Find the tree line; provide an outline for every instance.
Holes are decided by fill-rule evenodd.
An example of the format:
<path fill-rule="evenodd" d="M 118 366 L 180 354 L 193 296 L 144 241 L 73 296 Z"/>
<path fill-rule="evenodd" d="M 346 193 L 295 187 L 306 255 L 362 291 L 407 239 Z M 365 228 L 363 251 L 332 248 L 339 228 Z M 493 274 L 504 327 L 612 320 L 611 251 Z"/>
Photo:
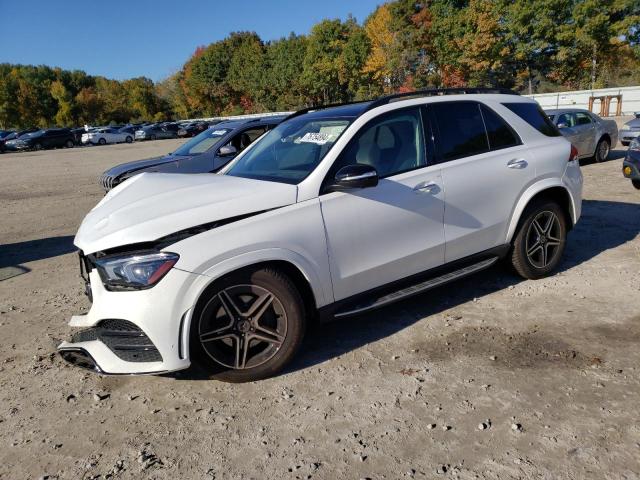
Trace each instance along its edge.
<path fill-rule="evenodd" d="M 308 35 L 295 35 L 266 43 L 254 32 L 236 32 L 219 41 L 198 48 L 179 71 L 157 84 L 144 77 L 120 81 L 50 67 L 0 64 L 0 126 L 62 126 L 235 114 L 294 109 L 304 106 L 364 99 L 387 93 L 434 87 L 489 86 L 510 88 L 526 93 L 640 84 L 640 1 L 631 0 L 397 0 L 382 4 L 361 24 L 351 17 L 343 20 L 324 20 L 315 25 Z"/>

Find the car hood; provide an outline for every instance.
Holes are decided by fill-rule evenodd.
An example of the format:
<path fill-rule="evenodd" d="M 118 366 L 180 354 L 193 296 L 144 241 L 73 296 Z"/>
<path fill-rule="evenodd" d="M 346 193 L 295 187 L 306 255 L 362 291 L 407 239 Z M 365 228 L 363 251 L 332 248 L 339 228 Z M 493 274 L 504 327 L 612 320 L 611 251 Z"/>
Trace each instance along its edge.
<path fill-rule="evenodd" d="M 640 127 L 640 118 L 637 118 L 625 123 L 623 128 L 628 127 L 626 128 L 635 127 Z"/>
<path fill-rule="evenodd" d="M 169 155 L 134 161 L 124 163 L 113 167 L 105 172 L 104 175 L 112 177 L 118 177 L 123 174 L 136 171 L 144 168 L 189 158 L 188 156 L 181 156 L 169 154 Z"/>
<path fill-rule="evenodd" d="M 294 185 L 213 174 L 167 174 L 143 173 L 132 178 L 110 191 L 84 219 L 74 240 L 75 245 L 86 253 L 91 253 L 125 245 L 153 241 L 173 233 L 192 227 L 233 217 L 271 209 L 296 203 L 298 188 Z"/>

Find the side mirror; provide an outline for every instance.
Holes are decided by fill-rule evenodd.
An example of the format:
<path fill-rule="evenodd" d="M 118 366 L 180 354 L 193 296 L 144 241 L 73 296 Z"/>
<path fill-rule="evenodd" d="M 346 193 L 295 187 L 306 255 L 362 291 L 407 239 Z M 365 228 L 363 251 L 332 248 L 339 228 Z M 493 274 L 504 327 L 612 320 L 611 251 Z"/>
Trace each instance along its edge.
<path fill-rule="evenodd" d="M 237 153 L 237 149 L 232 145 L 225 145 L 219 149 L 218 155 L 222 157 L 226 157 L 236 155 Z"/>
<path fill-rule="evenodd" d="M 634 112 L 635 119 L 636 118 L 640 118 L 640 112 Z"/>
<path fill-rule="evenodd" d="M 568 128 L 568 124 L 564 123 L 559 123 L 557 126 L 559 129 Z"/>
<path fill-rule="evenodd" d="M 340 191 L 357 188 L 362 188 L 373 187 L 377 185 L 379 179 L 378 174 L 373 166 L 361 164 L 357 164 L 353 165 L 348 165 L 340 169 L 335 176 L 334 182 L 329 188 L 330 191 Z"/>

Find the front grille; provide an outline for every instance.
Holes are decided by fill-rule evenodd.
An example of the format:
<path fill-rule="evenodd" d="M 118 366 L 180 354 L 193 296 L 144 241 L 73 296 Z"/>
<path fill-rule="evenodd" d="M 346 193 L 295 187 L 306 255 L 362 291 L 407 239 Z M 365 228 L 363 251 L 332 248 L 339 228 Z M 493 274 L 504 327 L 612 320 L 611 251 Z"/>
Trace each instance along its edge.
<path fill-rule="evenodd" d="M 162 361 L 162 356 L 155 346 L 142 330 L 134 324 L 128 321 L 119 319 L 109 319 L 101 322 L 96 326 L 75 333 L 72 338 L 73 343 L 89 341 L 99 340 L 109 348 L 113 353 L 124 361 L 133 362 L 151 362 Z"/>

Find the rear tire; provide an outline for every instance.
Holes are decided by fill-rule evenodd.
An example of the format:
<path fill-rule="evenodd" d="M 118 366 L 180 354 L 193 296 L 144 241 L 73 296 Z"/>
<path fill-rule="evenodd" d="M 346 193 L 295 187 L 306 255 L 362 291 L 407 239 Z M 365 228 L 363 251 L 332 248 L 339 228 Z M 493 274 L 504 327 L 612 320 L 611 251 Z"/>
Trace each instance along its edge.
<path fill-rule="evenodd" d="M 640 190 L 640 180 L 636 179 L 634 179 L 632 180 L 632 184 L 636 189 Z"/>
<path fill-rule="evenodd" d="M 610 149 L 610 142 L 606 138 L 602 138 L 598 143 L 596 147 L 596 151 L 594 157 L 597 162 L 601 162 L 606 161 L 609 155 Z"/>
<path fill-rule="evenodd" d="M 566 242 L 567 226 L 567 219 L 565 213 L 556 202 L 541 200 L 533 203 L 526 208 L 523 214 L 512 245 L 511 262 L 516 272 L 525 279 L 538 279 L 549 275 L 560 263 Z"/>
<path fill-rule="evenodd" d="M 199 300 L 192 319 L 190 333 L 190 354 L 192 362 L 206 372 L 208 378 L 235 383 L 254 381 L 273 376 L 280 372 L 296 354 L 303 340 L 306 328 L 306 322 L 304 304 L 298 291 L 287 276 L 272 268 L 246 269 L 229 275 L 212 285 Z"/>

